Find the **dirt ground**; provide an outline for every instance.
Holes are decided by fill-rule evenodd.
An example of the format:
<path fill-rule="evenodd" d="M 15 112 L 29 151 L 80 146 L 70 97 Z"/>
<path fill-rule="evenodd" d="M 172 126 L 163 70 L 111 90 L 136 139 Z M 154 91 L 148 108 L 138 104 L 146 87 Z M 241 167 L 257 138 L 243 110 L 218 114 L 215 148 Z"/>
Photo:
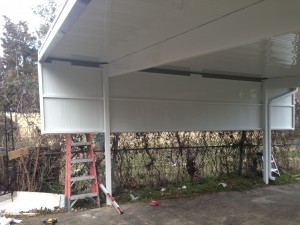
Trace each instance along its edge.
<path fill-rule="evenodd" d="M 190 225 L 194 224 L 207 225 L 296 225 L 300 224 L 300 184 L 276 186 L 268 186 L 248 191 L 238 192 L 225 192 L 184 199 L 168 200 L 159 201 L 159 207 L 150 206 L 148 202 L 137 202 L 121 206 L 126 214 L 120 215 L 112 208 L 108 207 L 77 212 L 63 213 L 51 216 L 59 219 L 57 225 L 92 225 L 96 224 L 101 225 L 107 224 L 138 225 L 146 224 L 149 225 L 159 224 L 174 225 Z M 31 218 L 23 218 L 22 225 L 42 225 L 42 220 L 47 217 L 35 217 Z"/>

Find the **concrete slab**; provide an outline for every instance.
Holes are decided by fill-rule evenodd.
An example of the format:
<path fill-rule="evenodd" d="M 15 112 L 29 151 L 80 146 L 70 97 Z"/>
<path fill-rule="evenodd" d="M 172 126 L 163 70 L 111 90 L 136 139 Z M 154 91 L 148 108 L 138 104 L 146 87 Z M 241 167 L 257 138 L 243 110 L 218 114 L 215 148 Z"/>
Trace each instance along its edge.
<path fill-rule="evenodd" d="M 140 225 L 144 224 L 151 225 L 157 224 L 176 225 L 191 225 L 195 224 L 208 225 L 290 225 L 300 224 L 300 184 L 276 186 L 268 186 L 248 191 L 240 192 L 226 192 L 207 195 L 191 198 L 159 201 L 160 205 L 156 207 L 151 206 L 147 203 L 140 202 L 124 205 L 122 207 L 126 213 L 122 215 L 118 215 L 114 208 L 105 208 L 95 209 L 78 212 L 63 213 L 49 216 L 58 218 L 58 225 L 79 225 L 83 224 L 87 225 L 91 225 L 95 224 L 100 225 L 118 224 L 127 225 Z M 36 217 L 34 218 L 23 218 L 22 224 L 39 225 L 45 217 Z"/>
<path fill-rule="evenodd" d="M 48 193 L 34 192 L 27 192 L 17 191 L 19 192 L 14 192 L 13 197 L 13 201 L 12 201 L 10 193 L 6 195 L 0 196 L 0 211 L 3 211 L 8 214 L 15 215 L 20 213 L 21 212 L 27 212 L 34 209 L 41 209 L 41 207 L 49 209 L 54 210 L 54 207 L 63 207 L 64 205 L 64 195 Z"/>
<path fill-rule="evenodd" d="M 10 225 L 10 223 L 14 220 L 12 218 L 8 218 L 2 217 L 0 215 L 0 225 Z"/>

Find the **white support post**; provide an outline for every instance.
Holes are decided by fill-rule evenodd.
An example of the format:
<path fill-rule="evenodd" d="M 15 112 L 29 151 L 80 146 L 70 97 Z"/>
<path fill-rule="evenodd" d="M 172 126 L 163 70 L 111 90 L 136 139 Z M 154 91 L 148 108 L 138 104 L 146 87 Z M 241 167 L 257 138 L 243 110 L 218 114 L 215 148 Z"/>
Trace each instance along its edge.
<path fill-rule="evenodd" d="M 43 66 L 41 62 L 38 62 L 38 73 L 39 91 L 40 108 L 41 126 L 41 130 L 42 134 L 44 133 L 45 129 L 44 124 L 45 126 L 45 122 L 44 105 L 44 90 L 43 73 Z"/>
<path fill-rule="evenodd" d="M 103 65 L 103 85 L 104 105 L 104 127 L 105 135 L 104 133 L 105 139 L 105 168 L 106 188 L 108 192 L 112 195 L 112 177 L 111 158 L 110 137 L 110 114 L 109 93 L 109 74 L 108 67 L 107 65 Z M 111 205 L 112 203 L 111 201 L 107 196 L 106 201 L 107 205 Z"/>
<path fill-rule="evenodd" d="M 268 115 L 269 117 L 268 100 L 269 102 L 268 92 L 267 88 L 264 82 L 263 83 L 263 127 L 263 171 L 263 180 L 267 185 L 269 182 L 269 141 L 269 137 L 271 134 L 269 128 L 269 120 Z"/>

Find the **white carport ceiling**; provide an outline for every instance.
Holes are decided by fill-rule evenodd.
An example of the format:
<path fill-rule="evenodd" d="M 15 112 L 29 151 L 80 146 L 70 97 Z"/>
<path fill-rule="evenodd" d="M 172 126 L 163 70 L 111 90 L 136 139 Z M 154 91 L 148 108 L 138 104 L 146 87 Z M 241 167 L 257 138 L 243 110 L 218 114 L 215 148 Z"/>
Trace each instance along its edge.
<path fill-rule="evenodd" d="M 107 1 L 97 0 L 93 0 L 78 20 L 57 46 L 51 55 L 54 57 L 73 58 L 78 56 L 98 59 L 103 62 L 112 62 L 129 54 L 139 51 L 144 48 L 166 40 L 212 21 L 261 1 L 253 0 L 248 0 L 244 1 L 236 0 L 230 0 L 223 4 L 215 0 L 196 0 L 192 1 L 174 0 L 112 0 L 111 6 Z"/>
<path fill-rule="evenodd" d="M 202 72 L 262 78 L 289 76 L 298 76 L 300 71 L 298 50 L 299 46 L 300 16 L 299 10 L 300 6 L 300 1 L 294 0 L 282 1 L 278 0 L 164 0 L 92 0 L 71 28 L 66 32 L 47 57 L 65 59 L 72 59 L 105 63 L 109 63 L 111 70 L 111 75 L 118 75 L 148 68 L 156 67 L 196 72 Z M 42 46 L 46 48 L 50 46 Z"/>
<path fill-rule="evenodd" d="M 296 31 L 270 38 L 266 40 L 259 41 L 249 44 L 213 53 L 195 57 L 161 66 L 162 69 L 185 71 L 214 74 L 219 74 L 240 76 L 247 77 L 268 78 L 298 76 L 300 75 L 299 54 L 300 43 L 299 38 L 300 32 Z"/>

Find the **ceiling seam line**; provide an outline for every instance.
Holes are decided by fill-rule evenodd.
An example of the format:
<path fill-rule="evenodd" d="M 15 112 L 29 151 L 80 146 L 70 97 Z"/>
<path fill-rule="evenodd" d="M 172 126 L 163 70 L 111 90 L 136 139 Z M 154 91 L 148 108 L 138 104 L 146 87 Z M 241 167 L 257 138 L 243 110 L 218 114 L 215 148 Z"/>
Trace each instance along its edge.
<path fill-rule="evenodd" d="M 198 26 L 183 32 L 179 34 L 173 35 L 175 36 L 170 37 L 158 42 L 143 48 L 132 52 L 133 53 L 130 53 L 118 58 L 111 61 L 109 61 L 109 63 L 113 63 L 114 62 L 122 59 L 127 57 L 128 56 L 132 55 L 150 48 L 172 39 L 180 36 L 197 29 L 219 20 L 236 13 L 244 10 L 245 9 L 246 9 L 261 3 L 265 1 L 266 0 L 260 0 L 251 4 L 223 15 L 215 19 L 209 21 Z"/>

